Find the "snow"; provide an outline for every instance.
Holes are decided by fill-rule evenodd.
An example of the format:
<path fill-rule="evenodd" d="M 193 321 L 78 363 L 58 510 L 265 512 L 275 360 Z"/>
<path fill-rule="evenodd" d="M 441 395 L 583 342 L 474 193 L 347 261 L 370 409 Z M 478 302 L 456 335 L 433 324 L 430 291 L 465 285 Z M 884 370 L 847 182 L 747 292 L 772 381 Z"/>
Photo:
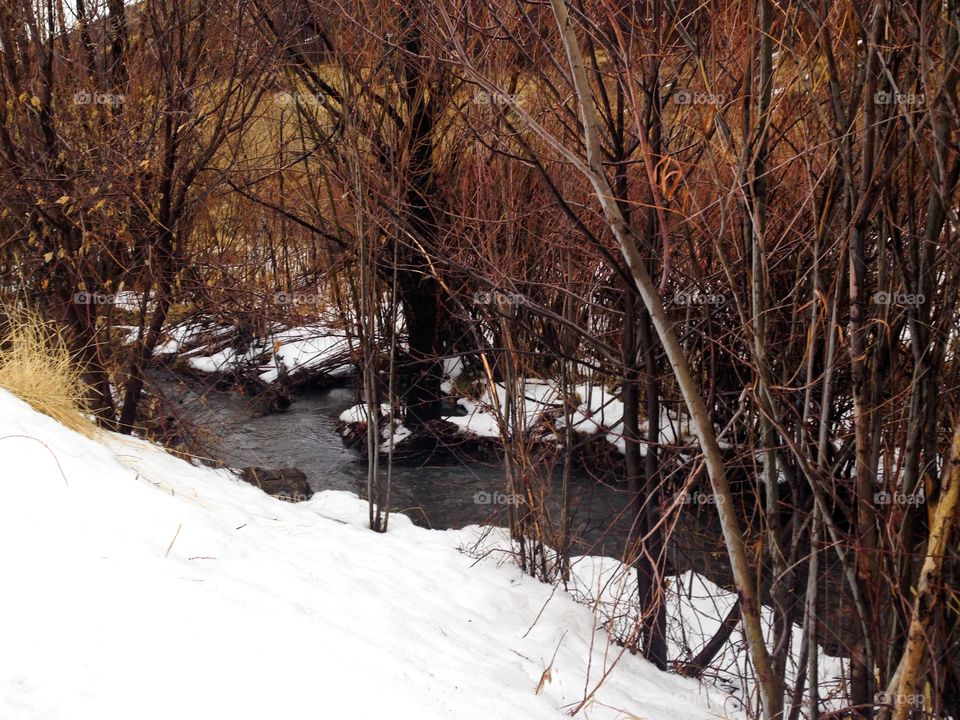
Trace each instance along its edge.
<path fill-rule="evenodd" d="M 168 718 L 339 718 L 560 720 L 611 671 L 578 716 L 592 719 L 704 720 L 723 716 L 722 700 L 707 706 L 708 692 L 693 681 L 661 672 L 610 643 L 597 617 L 567 594 L 523 575 L 511 562 L 497 563 L 495 553 L 480 562 L 457 550 L 475 544 L 482 530 L 434 531 L 417 528 L 403 515 L 394 515 L 387 535 L 366 528 L 367 506 L 352 494 L 322 491 L 305 503 L 285 504 L 236 479 L 229 471 L 197 467 L 141 440 L 103 433 L 95 441 L 71 432 L 0 389 L 0 444 L 5 462 L 0 484 L 0 643 L 0 715 L 4 720 Z"/>
<path fill-rule="evenodd" d="M 143 299 L 143 293 L 141 292 L 127 290 L 116 293 L 113 297 L 113 305 L 118 309 L 129 312 L 139 312 Z M 152 311 L 155 303 L 148 300 L 147 307 L 148 311 Z"/>
<path fill-rule="evenodd" d="M 331 362 L 336 363 L 326 370 L 332 376 L 340 376 L 352 373 L 353 367 L 349 360 L 351 349 L 350 340 L 344 332 L 324 325 L 294 328 L 274 334 L 271 339 L 274 347 L 274 366 L 264 369 L 260 374 L 260 379 L 268 383 L 275 382 L 281 374 L 289 374 L 322 366 Z M 339 362 L 335 362 L 339 358 L 343 359 Z"/>
<path fill-rule="evenodd" d="M 501 438 L 501 428 L 505 434 L 507 430 L 503 421 L 508 412 L 508 389 L 503 383 L 497 382 L 491 386 L 486 384 L 483 397 L 476 401 L 468 398 L 459 398 L 457 403 L 467 411 L 466 415 L 444 418 L 459 427 L 461 431 L 481 437 Z M 527 379 L 519 386 L 522 397 L 522 427 L 529 429 L 536 425 L 548 411 L 560 408 L 560 393 L 555 383 L 537 379 Z"/>
<path fill-rule="evenodd" d="M 161 337 L 163 341 L 158 344 L 154 351 L 154 356 L 166 356 L 179 354 L 183 351 L 184 347 L 202 337 L 209 335 L 209 340 L 213 341 L 227 337 L 233 332 L 233 328 L 229 326 L 214 327 L 212 321 L 204 319 L 192 319 L 172 326 L 166 329 Z"/>
<path fill-rule="evenodd" d="M 158 357 L 180 356 L 190 368 L 200 372 L 212 374 L 231 371 L 254 362 L 266 352 L 268 359 L 258 370 L 259 378 L 266 383 L 274 383 L 282 376 L 318 368 L 331 377 L 349 376 L 355 371 L 351 360 L 351 344 L 345 332 L 328 323 L 283 329 L 275 328 L 267 338 L 256 341 L 243 353 L 230 346 L 211 352 L 212 346 L 223 346 L 237 332 L 234 326 L 215 322 L 212 318 L 194 318 L 166 328 L 153 354 Z M 126 343 L 133 342 L 137 337 L 137 327 L 119 326 L 127 332 Z"/>
<path fill-rule="evenodd" d="M 165 330 L 163 342 L 158 345 L 155 354 L 161 356 L 178 354 L 192 369 L 207 373 L 217 373 L 234 369 L 239 366 L 251 363 L 266 351 L 270 351 L 268 361 L 259 368 L 259 378 L 266 383 L 274 383 L 282 376 L 320 368 L 333 378 L 352 374 L 354 368 L 350 361 L 351 343 L 345 332 L 327 324 L 316 324 L 285 329 L 275 328 L 269 336 L 254 343 L 244 353 L 228 347 L 211 353 L 208 345 L 221 344 L 237 332 L 232 325 L 217 324 L 211 319 L 197 319 L 171 326 Z M 184 348 L 203 340 L 207 342 L 188 351 Z"/>
<path fill-rule="evenodd" d="M 488 438 L 501 438 L 501 430 L 504 426 L 503 419 L 507 412 L 507 389 L 503 383 L 495 383 L 491 392 L 489 386 L 485 388 L 484 397 L 478 400 L 462 397 L 457 399 L 457 404 L 466 410 L 466 414 L 447 416 L 443 419 L 457 426 L 462 433 Z M 559 408 L 559 394 L 554 383 L 529 378 L 522 387 L 523 397 L 522 408 L 524 427 L 531 428 L 538 423 L 546 412 Z M 340 420 L 348 424 L 365 420 L 366 415 L 365 406 L 361 404 L 349 408 L 340 415 Z M 396 435 L 395 441 L 399 442 L 411 433 L 407 431 Z M 444 383 L 448 390 L 453 388 L 449 383 Z M 386 409 L 383 414 L 387 414 L 389 407 L 385 405 Z"/>
<path fill-rule="evenodd" d="M 575 432 L 587 435 L 600 434 L 623 455 L 626 445 L 623 433 L 623 417 L 624 407 L 619 395 L 600 384 L 582 383 L 574 387 L 580 402 L 571 414 L 570 421 Z M 508 409 L 506 385 L 497 381 L 492 387 L 487 383 L 481 398 L 458 397 L 455 402 L 466 411 L 463 415 L 447 416 L 443 419 L 457 426 L 461 433 L 486 438 L 500 438 L 509 431 L 504 420 Z M 563 427 L 561 393 L 557 384 L 551 381 L 527 378 L 522 385 L 522 427 L 532 429 L 550 413 L 554 416 L 557 427 Z M 694 439 L 688 416 L 660 409 L 660 442 L 665 445 L 690 444 Z M 364 419 L 363 409 L 359 406 L 346 410 L 340 417 L 346 424 Z M 440 386 L 443 393 L 453 393 L 453 382 L 446 381 Z M 639 425 L 640 437 L 646 437 L 648 421 L 641 419 Z M 548 433 L 540 439 L 550 441 L 559 441 L 555 433 Z M 641 456 L 646 455 L 647 443 L 641 443 L 639 449 Z"/>
<path fill-rule="evenodd" d="M 215 373 L 232 367 L 238 362 L 238 355 L 235 349 L 229 347 L 209 356 L 191 356 L 186 359 L 189 366 L 196 370 L 208 373 Z"/>
<path fill-rule="evenodd" d="M 736 601 L 736 593 L 722 588 L 698 573 L 687 571 L 682 576 L 669 578 L 666 602 L 668 658 L 690 659 L 713 637 Z M 615 636 L 627 636 L 638 624 L 637 605 L 631 601 L 637 594 L 636 570 L 611 557 L 585 556 L 571 559 L 571 593 L 595 608 L 604 626 Z M 745 699 L 756 697 L 756 688 L 741 628 L 739 624 L 709 666 L 717 684 L 731 692 L 724 700 L 724 711 L 741 712 Z M 827 654 L 820 647 L 818 670 L 820 697 L 826 710 L 838 710 L 844 705 L 841 700 L 844 687 L 845 660 Z M 788 687 L 792 687 L 796 679 L 803 631 L 799 623 L 792 627 L 791 654 L 788 658 L 786 676 Z M 773 613 L 769 607 L 761 606 L 761 620 L 769 648 L 773 641 Z"/>
<path fill-rule="evenodd" d="M 140 330 L 137 326 L 127 325 L 114 325 L 114 329 L 123 333 L 123 337 L 120 342 L 125 345 L 129 345 L 137 340 L 140 334 Z"/>
<path fill-rule="evenodd" d="M 460 431 L 480 437 L 497 438 L 501 437 L 501 420 L 490 408 L 482 403 L 474 401 L 468 398 L 461 398 L 456 402 L 467 411 L 465 415 L 459 416 L 452 416 L 443 418 L 459 427 Z"/>
<path fill-rule="evenodd" d="M 339 420 L 344 423 L 349 424 L 362 422 L 366 422 L 367 418 L 367 406 L 364 402 L 350 407 L 343 411 L 339 416 Z M 391 409 L 389 403 L 380 403 L 380 411 L 381 415 L 388 416 Z"/>
<path fill-rule="evenodd" d="M 386 427 L 382 428 L 381 435 L 382 442 L 381 447 L 383 452 L 393 449 L 408 437 L 414 432 L 402 424 L 397 424 L 391 428 Z"/>
<path fill-rule="evenodd" d="M 575 392 L 581 401 L 571 415 L 570 421 L 575 431 L 587 435 L 600 434 L 621 453 L 625 452 L 622 422 L 624 407 L 619 395 L 600 384 L 582 383 L 575 386 Z M 504 383 L 495 383 L 492 392 L 488 386 L 483 397 L 478 400 L 459 398 L 456 402 L 467 411 L 466 415 L 444 418 L 460 427 L 462 432 L 482 437 L 501 437 L 501 419 L 507 412 L 507 391 Z M 559 412 L 562 406 L 560 389 L 556 383 L 544 380 L 528 379 L 523 382 L 523 428 L 533 428 L 548 413 L 554 413 L 558 427 L 564 427 L 564 418 Z M 687 444 L 693 437 L 687 417 L 662 410 L 660 418 L 660 440 L 662 444 Z M 641 419 L 639 426 L 641 436 L 646 436 L 648 422 Z M 640 444 L 640 454 L 646 455 L 646 444 Z"/>
<path fill-rule="evenodd" d="M 623 421 L 624 406 L 618 394 L 599 384 L 584 383 L 576 385 L 576 392 L 581 401 L 571 417 L 571 423 L 575 431 L 585 434 L 603 434 L 606 440 L 615 447 L 621 454 L 625 453 L 626 443 L 623 434 Z M 681 414 L 674 414 L 661 407 L 659 427 L 660 443 L 665 445 L 688 444 L 693 438 L 689 418 Z M 649 421 L 641 419 L 639 423 L 639 431 L 642 438 L 647 436 Z M 641 456 L 646 456 L 647 445 L 641 442 L 639 449 Z M 558 424 L 563 427 L 563 418 L 559 418 Z"/>
<path fill-rule="evenodd" d="M 457 380 L 463 373 L 465 369 L 462 357 L 458 356 L 457 357 L 447 358 L 443 358 L 443 376 L 451 381 Z"/>

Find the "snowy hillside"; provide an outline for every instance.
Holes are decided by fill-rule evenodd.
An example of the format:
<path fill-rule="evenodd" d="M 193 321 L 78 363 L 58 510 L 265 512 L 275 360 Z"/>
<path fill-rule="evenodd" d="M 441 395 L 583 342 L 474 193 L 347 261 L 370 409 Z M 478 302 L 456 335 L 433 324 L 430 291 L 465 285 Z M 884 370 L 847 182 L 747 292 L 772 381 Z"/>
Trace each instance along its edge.
<path fill-rule="evenodd" d="M 220 471 L 195 467 L 141 441 L 104 434 L 99 442 L 80 437 L 0 389 L 0 645 L 0 718 L 61 720 L 307 718 L 533 720 L 564 717 L 591 693 L 616 659 L 621 658 L 577 717 L 689 720 L 724 716 L 715 696 L 712 708 L 698 683 L 664 673 L 608 644 L 590 611 L 563 592 L 525 577 L 510 563 L 476 562 L 457 549 L 474 544 L 480 529 L 441 532 L 415 528 L 405 516 L 394 517 L 387 536 L 366 529 L 366 506 L 353 495 L 328 491 L 298 505 L 284 504 Z"/>

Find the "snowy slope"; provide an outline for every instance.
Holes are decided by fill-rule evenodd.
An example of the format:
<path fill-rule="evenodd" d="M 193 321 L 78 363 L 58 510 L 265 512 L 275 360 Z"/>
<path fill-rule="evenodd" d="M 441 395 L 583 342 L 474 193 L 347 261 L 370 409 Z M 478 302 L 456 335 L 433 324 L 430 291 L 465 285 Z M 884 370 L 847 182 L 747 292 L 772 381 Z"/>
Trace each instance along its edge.
<path fill-rule="evenodd" d="M 378 535 L 365 528 L 366 506 L 353 495 L 328 491 L 298 505 L 283 504 L 221 471 L 195 467 L 142 441 L 105 434 L 99 443 L 72 433 L 0 389 L 0 718 L 217 720 L 254 718 L 522 719 L 561 718 L 594 687 L 620 652 L 595 625 L 590 609 L 521 574 L 510 563 L 474 562 L 456 548 L 472 543 L 480 529 L 438 532 L 415 528 L 405 516 L 394 516 L 388 535 Z M 641 659 L 624 655 L 579 717 L 687 720 L 722 717 L 722 702 L 707 708 L 705 692 L 695 682 L 658 672 Z M 536 688 L 556 651 L 549 679 Z"/>

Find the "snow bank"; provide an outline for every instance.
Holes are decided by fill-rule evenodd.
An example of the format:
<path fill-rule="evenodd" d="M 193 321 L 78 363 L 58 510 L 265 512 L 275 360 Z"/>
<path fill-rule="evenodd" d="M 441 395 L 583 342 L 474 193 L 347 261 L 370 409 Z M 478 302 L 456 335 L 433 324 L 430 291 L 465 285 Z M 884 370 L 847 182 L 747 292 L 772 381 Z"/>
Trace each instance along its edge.
<path fill-rule="evenodd" d="M 600 435 L 623 455 L 626 445 L 623 433 L 624 406 L 619 395 L 600 384 L 581 383 L 574 387 L 580 402 L 571 414 L 570 421 L 575 432 L 587 435 Z M 457 397 L 456 402 L 465 412 L 460 415 L 444 415 L 443 419 L 457 426 L 461 433 L 483 438 L 501 438 L 501 432 L 509 431 L 501 426 L 508 410 L 508 393 L 505 384 L 498 382 L 491 387 L 484 384 L 481 398 Z M 538 379 L 526 379 L 522 386 L 523 399 L 521 407 L 523 427 L 530 429 L 542 422 L 546 416 L 551 415 L 557 427 L 563 428 L 565 420 L 561 413 L 562 407 L 561 393 L 557 384 L 551 381 Z M 662 408 L 660 416 L 660 442 L 665 445 L 686 445 L 695 441 L 688 417 Z M 347 410 L 340 419 L 346 423 L 357 422 L 365 416 L 361 405 Z M 645 438 L 648 431 L 648 420 L 641 420 L 638 425 L 641 436 Z M 440 388 L 447 394 L 453 393 L 453 383 L 447 379 Z M 640 455 L 646 455 L 647 445 L 644 441 L 639 447 Z M 555 435 L 549 434 L 542 439 L 557 440 Z M 459 366 L 454 366 L 455 372 L 460 372 Z"/>
<path fill-rule="evenodd" d="M 571 424 L 574 430 L 587 435 L 600 434 L 621 453 L 625 453 L 626 443 L 623 433 L 624 406 L 619 394 L 612 392 L 603 385 L 584 383 L 576 386 L 576 392 L 581 401 L 571 418 Z M 659 431 L 660 443 L 666 445 L 689 444 L 693 439 L 693 435 L 688 417 L 671 413 L 663 407 L 660 414 Z M 648 431 L 649 420 L 641 420 L 638 427 L 641 437 L 645 437 Z M 639 450 L 641 456 L 645 456 L 647 451 L 647 443 L 640 443 Z M 558 425 L 563 426 L 563 418 L 559 418 Z"/>
<path fill-rule="evenodd" d="M 154 350 L 154 355 L 159 357 L 177 355 L 183 352 L 187 346 L 202 339 L 212 342 L 228 338 L 234 333 L 234 328 L 225 325 L 217 326 L 210 320 L 201 318 L 188 320 L 172 326 L 165 329 L 161 337 L 161 341 Z"/>
<path fill-rule="evenodd" d="M 467 398 L 459 398 L 457 403 L 467 411 L 465 415 L 444 418 L 460 427 L 462 431 L 482 437 L 500 437 L 501 419 L 507 416 L 508 408 L 508 392 L 504 383 L 496 382 L 492 388 L 488 385 L 484 387 L 484 395 L 478 402 Z M 560 408 L 560 394 L 555 384 L 544 380 L 528 379 L 521 384 L 523 423 L 523 427 L 530 428 L 540 421 L 546 411 Z"/>
<path fill-rule="evenodd" d="M 456 549 L 477 539 L 479 528 L 440 532 L 415 528 L 405 516 L 394 516 L 389 534 L 379 536 L 366 528 L 366 506 L 350 493 L 322 492 L 306 503 L 285 504 L 219 470 L 195 467 L 143 441 L 105 434 L 99 443 L 74 434 L 0 389 L 0 447 L 4 460 L 0 484 L 0 642 L 0 716 L 6 720 L 49 718 L 74 720 L 250 718 L 469 719 L 559 720 L 591 691 L 620 654 L 587 608 L 562 592 L 523 576 L 512 564 L 476 563 Z M 640 658 L 625 655 L 578 716 L 593 719 L 697 720 L 722 716 L 722 703 L 707 708 L 705 691 L 693 681 L 658 672 Z"/>
<path fill-rule="evenodd" d="M 351 341 L 346 333 L 330 324 L 319 324 L 284 329 L 277 327 L 266 337 L 256 341 L 243 353 L 229 346 L 213 351 L 210 346 L 222 345 L 236 334 L 237 329 L 232 325 L 216 324 L 212 319 L 194 319 L 169 327 L 164 331 L 163 340 L 154 351 L 156 356 L 179 355 L 192 369 L 207 373 L 227 372 L 252 363 L 262 356 L 267 357 L 258 370 L 259 379 L 268 384 L 276 382 L 281 375 L 293 375 L 318 370 L 332 378 L 353 374 Z"/>
<path fill-rule="evenodd" d="M 353 366 L 349 360 L 351 353 L 351 343 L 345 332 L 325 325 L 308 327 L 300 327 L 276 333 L 270 338 L 274 348 L 274 366 L 266 368 L 259 374 L 262 381 L 269 383 L 275 382 L 281 373 L 290 374 L 326 366 L 326 373 L 335 377 L 352 374 Z"/>
<path fill-rule="evenodd" d="M 666 599 L 668 657 L 689 661 L 716 634 L 725 618 L 736 602 L 736 593 L 722 588 L 698 573 L 687 571 L 682 576 L 669 578 Z M 605 628 L 615 636 L 628 636 L 638 626 L 637 579 L 635 570 L 610 557 L 584 556 L 571 559 L 571 593 L 595 609 Z M 716 686 L 726 690 L 725 709 L 729 712 L 742 710 L 745 703 L 750 705 L 756 698 L 756 685 L 741 626 L 739 624 L 710 664 L 710 673 Z M 846 660 L 828 654 L 819 647 L 818 677 L 821 701 L 827 710 L 839 710 L 844 704 L 843 697 Z M 792 629 L 791 653 L 788 657 L 785 677 L 789 688 L 795 683 L 801 660 L 799 653 L 802 642 L 802 627 L 795 623 Z M 761 608 L 761 622 L 770 648 L 774 639 L 772 610 L 764 604 Z"/>

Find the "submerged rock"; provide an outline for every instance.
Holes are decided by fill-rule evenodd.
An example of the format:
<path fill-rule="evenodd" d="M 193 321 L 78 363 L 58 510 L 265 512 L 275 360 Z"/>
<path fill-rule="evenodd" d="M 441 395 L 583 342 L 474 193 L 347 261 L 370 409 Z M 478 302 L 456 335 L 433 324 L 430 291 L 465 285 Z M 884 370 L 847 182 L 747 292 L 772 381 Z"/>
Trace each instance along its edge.
<path fill-rule="evenodd" d="M 253 466 L 239 469 L 235 471 L 240 479 L 260 488 L 265 492 L 279 499 L 291 502 L 296 502 L 311 499 L 313 492 L 305 475 L 299 468 L 291 467 L 272 469 Z"/>

